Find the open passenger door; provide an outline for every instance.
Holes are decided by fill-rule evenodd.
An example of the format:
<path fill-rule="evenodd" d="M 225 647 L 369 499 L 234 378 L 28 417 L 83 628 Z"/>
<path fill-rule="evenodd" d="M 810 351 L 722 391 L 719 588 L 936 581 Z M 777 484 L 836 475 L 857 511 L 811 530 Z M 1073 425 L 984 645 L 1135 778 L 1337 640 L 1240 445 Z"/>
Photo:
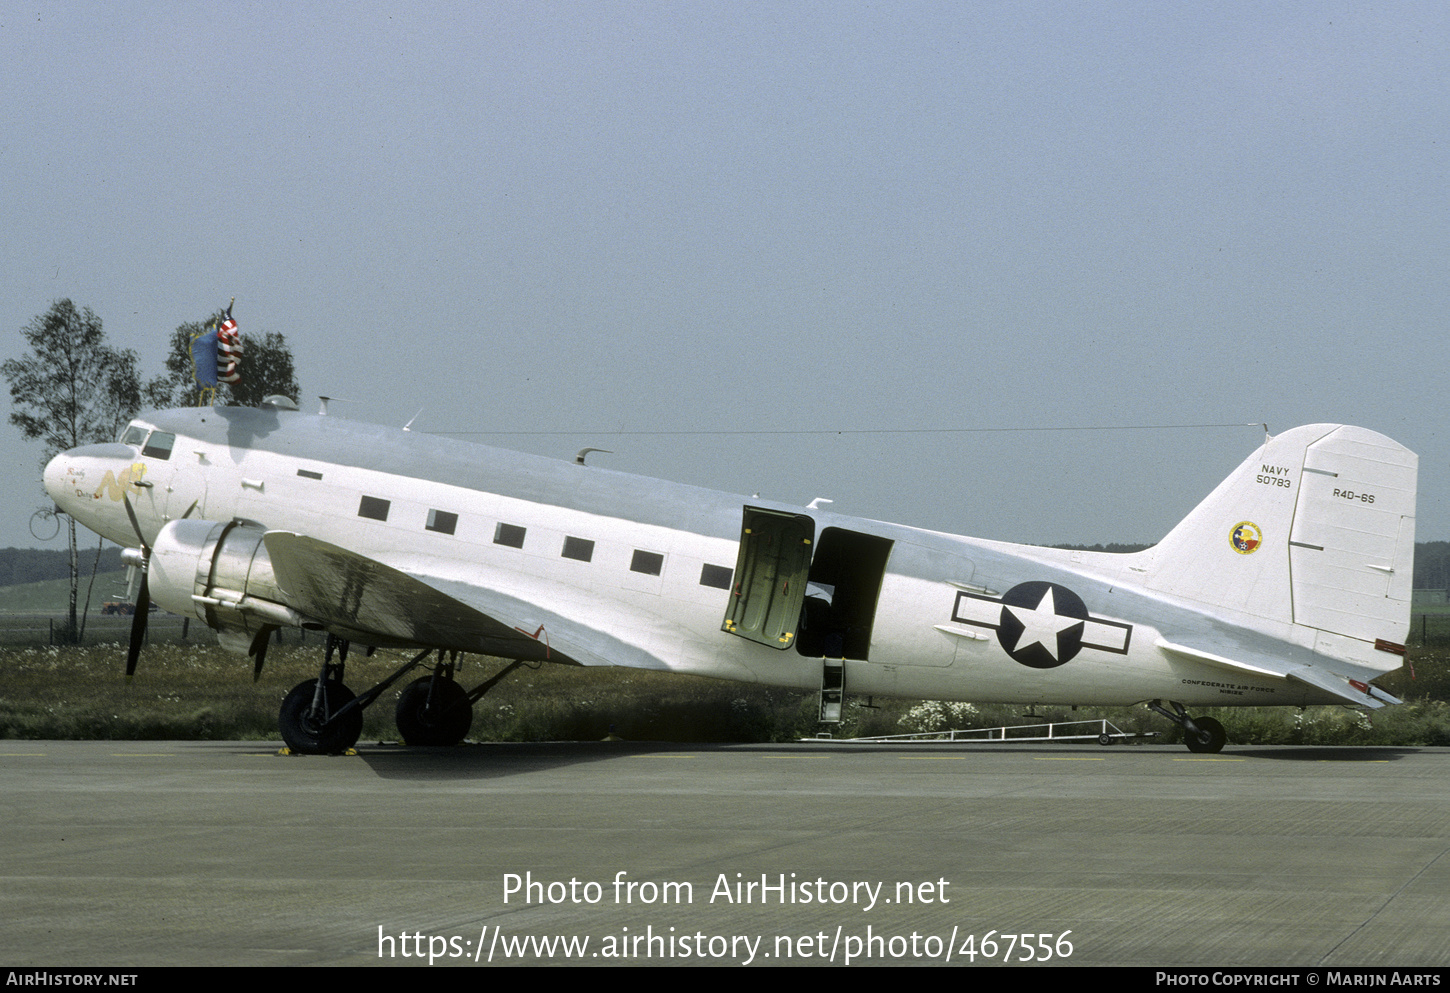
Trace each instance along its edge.
<path fill-rule="evenodd" d="M 721 628 L 726 632 L 782 650 L 792 647 L 797 635 L 811 561 L 814 521 L 808 516 L 746 506 L 731 598 Z"/>
<path fill-rule="evenodd" d="M 806 515 L 746 506 L 731 598 L 721 629 L 727 632 L 781 650 L 794 646 L 801 655 L 823 658 L 867 660 L 878 599 L 893 543 L 887 538 L 836 527 L 826 527 L 817 539 L 814 520 Z"/>

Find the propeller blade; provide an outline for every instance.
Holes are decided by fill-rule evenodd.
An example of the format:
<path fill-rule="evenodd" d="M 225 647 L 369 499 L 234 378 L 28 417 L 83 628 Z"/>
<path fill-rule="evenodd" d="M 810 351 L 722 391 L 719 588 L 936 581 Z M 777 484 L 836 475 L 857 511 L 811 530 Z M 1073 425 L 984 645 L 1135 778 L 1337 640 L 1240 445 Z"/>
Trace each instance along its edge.
<path fill-rule="evenodd" d="M 134 675 L 141 648 L 144 642 L 150 607 L 147 566 L 149 559 L 142 567 L 139 593 L 136 603 L 131 630 L 126 669 L 126 676 L 128 683 Z"/>
<path fill-rule="evenodd" d="M 274 625 L 264 625 L 254 637 L 249 648 L 249 654 L 254 658 L 254 683 L 259 681 L 264 664 L 268 645 L 272 636 L 279 628 Z"/>
<path fill-rule="evenodd" d="M 124 506 L 143 553 L 148 559 L 151 550 L 141 530 L 138 519 L 128 495 L 123 492 L 123 500 Z"/>
<path fill-rule="evenodd" d="M 135 604 L 126 667 L 126 679 L 129 684 L 134 675 L 142 646 L 144 642 L 150 608 L 148 577 L 151 548 L 142 533 L 137 516 L 129 498 L 129 494 L 123 493 L 123 503 L 129 519 L 140 545 L 142 553 L 140 587 Z"/>

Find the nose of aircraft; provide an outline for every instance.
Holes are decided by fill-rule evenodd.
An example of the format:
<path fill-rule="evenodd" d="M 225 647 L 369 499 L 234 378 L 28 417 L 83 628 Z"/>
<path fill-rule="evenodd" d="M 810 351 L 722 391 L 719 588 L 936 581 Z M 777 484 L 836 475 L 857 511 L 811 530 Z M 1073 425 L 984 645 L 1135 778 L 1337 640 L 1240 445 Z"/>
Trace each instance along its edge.
<path fill-rule="evenodd" d="M 74 486 L 67 486 L 67 473 L 71 466 L 70 453 L 62 452 L 50 460 L 43 471 L 43 483 L 45 491 L 61 510 L 68 510 L 65 498 L 72 493 Z"/>
<path fill-rule="evenodd" d="M 78 447 L 58 454 L 47 464 L 43 472 L 43 487 L 59 509 L 87 527 L 118 543 L 127 543 L 127 537 L 133 533 L 123 509 L 126 488 L 133 481 L 127 469 L 135 458 L 134 449 L 111 443 Z"/>

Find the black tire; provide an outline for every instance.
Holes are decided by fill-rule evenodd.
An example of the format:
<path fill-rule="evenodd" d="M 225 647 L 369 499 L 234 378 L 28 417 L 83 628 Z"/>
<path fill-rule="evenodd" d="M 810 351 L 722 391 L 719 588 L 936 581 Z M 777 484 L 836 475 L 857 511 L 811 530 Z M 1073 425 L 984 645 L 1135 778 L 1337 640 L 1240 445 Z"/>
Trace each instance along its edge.
<path fill-rule="evenodd" d="M 1107 733 L 1101 733 L 1097 739 L 1098 743 L 1102 746 L 1109 746 L 1113 744 L 1113 738 Z"/>
<path fill-rule="evenodd" d="M 353 709 L 340 721 L 324 725 L 324 719 L 310 715 L 317 680 L 309 680 L 295 686 L 284 700 L 279 713 L 279 730 L 290 751 L 302 754 L 337 754 L 346 751 L 356 744 L 362 732 L 363 716 L 361 709 Z M 332 715 L 355 699 L 355 694 L 340 682 L 329 681 L 324 684 L 323 707 L 324 715 Z"/>
<path fill-rule="evenodd" d="M 472 719 L 472 706 L 464 689 L 452 679 L 438 680 L 431 707 L 428 700 L 432 676 L 426 676 L 416 680 L 403 689 L 399 695 L 395 718 L 397 729 L 405 744 L 420 746 L 456 745 L 464 739 L 471 727 Z"/>
<path fill-rule="evenodd" d="M 1207 735 L 1208 740 L 1203 740 L 1200 736 L 1185 730 L 1185 743 L 1191 752 L 1211 754 L 1220 752 L 1226 743 L 1226 734 L 1220 722 L 1210 717 L 1200 717 L 1193 720 L 1203 734 Z"/>

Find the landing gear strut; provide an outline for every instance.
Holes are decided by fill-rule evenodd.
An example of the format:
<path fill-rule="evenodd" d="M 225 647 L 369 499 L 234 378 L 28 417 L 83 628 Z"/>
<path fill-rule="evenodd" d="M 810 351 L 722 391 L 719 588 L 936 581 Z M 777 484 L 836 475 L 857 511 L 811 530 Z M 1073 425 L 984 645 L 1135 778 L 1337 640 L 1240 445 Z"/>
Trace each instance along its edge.
<path fill-rule="evenodd" d="M 289 749 L 299 754 L 336 754 L 350 749 L 361 735 L 363 719 L 361 707 L 357 705 L 355 694 L 342 683 L 349 642 L 329 635 L 321 673 L 317 679 L 303 682 L 292 689 L 284 700 L 279 713 L 279 729 Z M 332 661 L 336 650 L 339 661 Z"/>
<path fill-rule="evenodd" d="M 356 697 L 342 682 L 349 642 L 329 635 L 320 677 L 300 684 L 286 696 L 279 714 L 279 729 L 290 751 L 302 754 L 337 754 L 353 747 L 362 733 L 363 710 L 403 676 L 425 662 L 434 649 L 424 649 L 387 678 Z M 465 691 L 454 678 L 459 652 L 452 652 L 445 663 L 445 651 L 440 648 L 438 664 L 431 675 L 414 680 L 400 693 L 396 711 L 396 724 L 405 743 L 412 745 L 453 745 L 462 741 L 471 726 L 473 704 L 509 673 L 525 662 L 516 661 L 472 691 Z"/>
<path fill-rule="evenodd" d="M 1148 705 L 1151 709 L 1184 728 L 1184 743 L 1192 753 L 1219 753 L 1227 742 L 1226 734 L 1221 723 L 1210 717 L 1190 718 L 1182 704 L 1170 701 L 1170 705 L 1175 709 L 1171 712 L 1163 707 L 1161 701 L 1156 700 Z"/>
<path fill-rule="evenodd" d="M 360 709 L 354 707 L 340 716 L 339 711 L 355 701 L 355 695 L 339 681 L 322 679 L 306 681 L 297 685 L 285 698 L 279 714 L 279 729 L 290 751 L 303 754 L 335 754 L 346 751 L 356 743 L 362 731 L 363 716 Z"/>
<path fill-rule="evenodd" d="M 395 715 L 396 725 L 405 744 L 425 746 L 454 745 L 462 741 L 471 726 L 473 705 L 501 680 L 525 663 L 518 659 L 473 690 L 466 691 L 454 679 L 457 653 L 453 653 L 447 663 L 442 662 L 443 653 L 440 649 L 440 663 L 431 676 L 419 678 L 407 686 L 400 694 Z"/>

